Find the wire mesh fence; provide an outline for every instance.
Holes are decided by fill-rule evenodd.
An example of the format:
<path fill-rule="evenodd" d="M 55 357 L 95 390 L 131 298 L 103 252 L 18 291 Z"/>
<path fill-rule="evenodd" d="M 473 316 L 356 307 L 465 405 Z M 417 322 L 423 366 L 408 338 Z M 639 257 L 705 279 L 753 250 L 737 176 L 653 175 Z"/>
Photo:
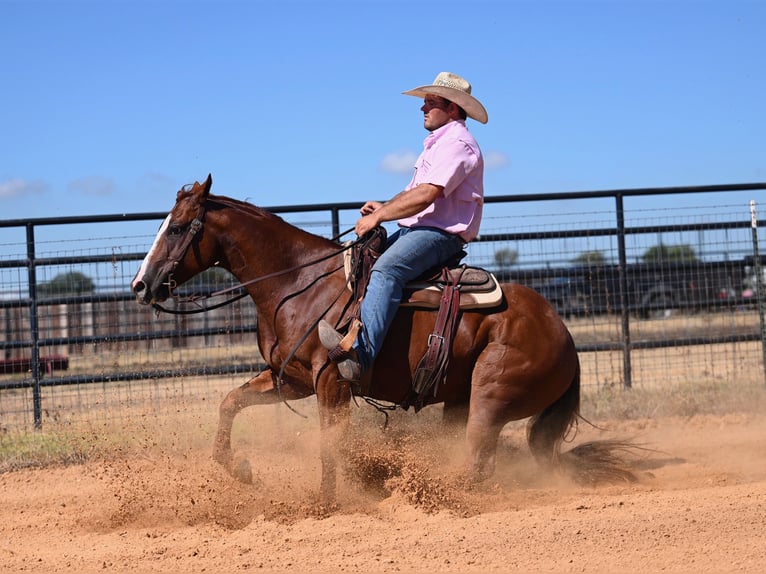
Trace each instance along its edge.
<path fill-rule="evenodd" d="M 688 206 L 626 209 L 620 214 L 608 205 L 598 209 L 575 202 L 530 202 L 531 207 L 513 203 L 487 203 L 480 239 L 468 246 L 466 262 L 493 270 L 501 280 L 527 284 L 544 294 L 562 315 L 580 350 L 585 390 L 610 386 L 663 387 L 691 385 L 763 385 L 763 322 L 759 299 L 764 281 L 748 201 L 698 206 L 692 196 Z M 0 428 L 25 430 L 40 423 L 74 425 L 147 413 L 158 414 L 183 409 L 215 410 L 225 394 L 263 368 L 256 341 L 258 313 L 248 297 L 217 309 L 192 315 L 157 314 L 153 309 L 136 305 L 129 284 L 153 239 L 156 221 L 140 232 L 115 234 L 110 224 L 70 223 L 49 231 L 49 238 L 35 241 L 31 266 L 28 227 L 4 228 L 0 245 L 0 366 Z M 223 270 L 212 270 L 181 287 L 185 294 L 210 294 L 237 282 Z M 295 224 L 327 237 L 333 233 L 328 219 L 296 220 Z M 352 227 L 356 216 L 349 210 L 344 226 Z"/>

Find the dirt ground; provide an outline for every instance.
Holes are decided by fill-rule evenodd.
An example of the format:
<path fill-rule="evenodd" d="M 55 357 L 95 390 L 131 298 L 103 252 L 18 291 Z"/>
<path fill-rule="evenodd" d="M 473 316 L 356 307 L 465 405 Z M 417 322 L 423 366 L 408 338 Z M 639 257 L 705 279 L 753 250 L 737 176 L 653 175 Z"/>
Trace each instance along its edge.
<path fill-rule="evenodd" d="M 361 421 L 368 432 L 357 431 L 359 443 L 349 448 L 348 466 L 340 485 L 339 508 L 327 509 L 317 505 L 319 466 L 315 419 L 298 417 L 281 407 L 249 414 L 235 429 L 235 441 L 253 463 L 255 484 L 239 485 L 210 461 L 211 420 L 186 421 L 158 434 L 138 429 L 131 447 L 114 447 L 110 456 L 94 456 L 82 465 L 10 472 L 0 475 L 0 571 L 66 572 L 101 571 L 218 572 L 247 570 L 293 572 L 487 572 L 524 571 L 589 572 L 766 572 L 766 415 L 739 414 L 599 423 L 603 431 L 582 424 L 576 441 L 604 438 L 629 438 L 652 450 L 640 451 L 638 482 L 595 487 L 583 486 L 539 472 L 525 445 L 523 424 L 512 425 L 503 432 L 496 475 L 478 487 L 466 488 L 455 478 L 462 445 L 421 414 L 424 422 L 402 424 L 395 416 L 390 429 L 382 434 L 376 418 Z"/>

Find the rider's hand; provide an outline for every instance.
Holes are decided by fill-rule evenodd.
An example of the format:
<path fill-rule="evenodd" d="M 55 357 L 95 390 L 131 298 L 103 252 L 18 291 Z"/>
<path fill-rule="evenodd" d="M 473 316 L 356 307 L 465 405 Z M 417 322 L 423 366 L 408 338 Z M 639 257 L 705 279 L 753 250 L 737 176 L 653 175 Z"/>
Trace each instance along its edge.
<path fill-rule="evenodd" d="M 379 223 L 376 217 L 370 213 L 369 215 L 365 215 L 356 222 L 355 229 L 357 236 L 362 237 L 366 233 L 374 228 L 379 225 Z"/>
<path fill-rule="evenodd" d="M 360 213 L 364 216 L 371 214 L 382 206 L 382 202 L 372 201 L 367 201 L 360 210 Z"/>

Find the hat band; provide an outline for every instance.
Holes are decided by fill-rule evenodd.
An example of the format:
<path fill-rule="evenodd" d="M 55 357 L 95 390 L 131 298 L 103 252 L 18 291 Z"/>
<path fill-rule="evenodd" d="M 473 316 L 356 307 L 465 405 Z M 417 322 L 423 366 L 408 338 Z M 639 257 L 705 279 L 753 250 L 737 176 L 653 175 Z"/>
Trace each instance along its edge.
<path fill-rule="evenodd" d="M 440 79 L 438 84 L 434 85 L 439 86 L 457 90 L 466 93 L 470 95 L 471 93 L 471 89 L 469 86 L 466 90 L 466 87 L 456 82 L 453 82 L 448 80 Z"/>

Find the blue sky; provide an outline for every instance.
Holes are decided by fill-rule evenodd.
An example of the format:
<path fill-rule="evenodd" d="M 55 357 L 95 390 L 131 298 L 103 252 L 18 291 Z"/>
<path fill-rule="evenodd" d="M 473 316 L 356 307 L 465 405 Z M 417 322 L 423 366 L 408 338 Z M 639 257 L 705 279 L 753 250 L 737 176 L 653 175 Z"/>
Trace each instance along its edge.
<path fill-rule="evenodd" d="M 707 1 L 396 1 L 118 1 L 0 0 L 0 57 L 3 75 L 0 97 L 0 219 L 168 211 L 180 186 L 213 173 L 215 192 L 267 205 L 388 199 L 406 184 L 424 135 L 419 101 L 400 92 L 432 81 L 439 71 L 452 71 L 466 77 L 490 114 L 487 126 L 468 120 L 487 158 L 485 193 L 492 195 L 665 186 L 766 182 L 766 2 L 733 0 Z"/>

